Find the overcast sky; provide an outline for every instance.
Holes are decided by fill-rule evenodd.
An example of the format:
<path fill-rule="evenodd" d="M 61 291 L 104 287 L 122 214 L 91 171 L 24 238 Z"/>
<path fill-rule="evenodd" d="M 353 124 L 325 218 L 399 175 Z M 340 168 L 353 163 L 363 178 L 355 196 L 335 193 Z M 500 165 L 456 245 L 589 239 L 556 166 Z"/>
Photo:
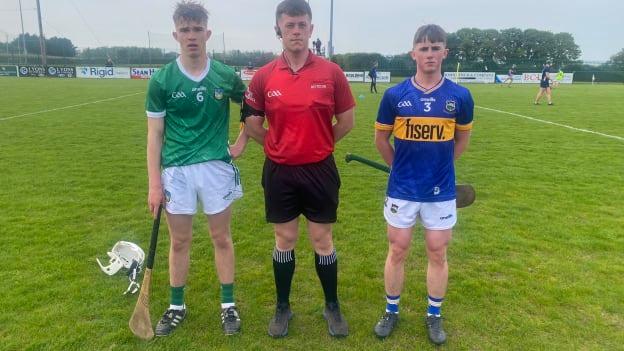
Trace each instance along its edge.
<path fill-rule="evenodd" d="M 485 29 L 526 28 L 571 33 L 582 51 L 581 59 L 591 61 L 605 61 L 624 47 L 624 0 L 553 0 L 549 1 L 537 0 L 509 1 L 461 0 L 418 1 L 414 0 L 334 0 L 334 47 L 336 53 L 355 52 L 378 52 L 384 54 L 396 54 L 406 52 L 410 49 L 412 37 L 418 26 L 427 23 L 437 23 L 450 32 L 466 27 Z M 41 0 L 44 33 L 45 37 L 60 36 L 68 38 L 78 47 L 117 46 L 148 46 L 148 31 L 151 39 L 151 46 L 175 50 L 176 44 L 170 36 L 173 27 L 171 17 L 176 0 Z M 274 13 L 278 0 L 202 0 L 210 12 L 209 26 L 214 32 L 209 44 L 209 50 L 222 51 L 224 40 L 226 49 L 281 51 L 281 46 L 273 31 Z M 0 0 L 0 43 L 12 38 L 21 32 L 18 0 Z M 313 13 L 314 38 L 319 37 L 325 46 L 329 38 L 330 0 L 310 0 Z M 25 32 L 37 33 L 36 0 L 22 0 Z"/>

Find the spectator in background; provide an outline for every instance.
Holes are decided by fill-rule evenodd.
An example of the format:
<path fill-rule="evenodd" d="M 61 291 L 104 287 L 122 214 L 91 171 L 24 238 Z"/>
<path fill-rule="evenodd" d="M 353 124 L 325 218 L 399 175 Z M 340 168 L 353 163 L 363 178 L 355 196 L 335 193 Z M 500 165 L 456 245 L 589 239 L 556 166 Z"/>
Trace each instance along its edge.
<path fill-rule="evenodd" d="M 322 43 L 320 39 L 321 38 L 317 38 L 313 43 L 315 51 L 316 54 L 320 56 L 322 53 L 321 49 Z"/>
<path fill-rule="evenodd" d="M 503 83 L 503 84 L 507 83 L 508 87 L 511 87 L 511 85 L 513 82 L 513 78 L 516 73 L 516 66 L 514 63 L 511 68 L 510 68 L 508 72 L 508 76 Z"/>
<path fill-rule="evenodd" d="M 559 69 L 557 73 L 554 81 L 553 82 L 553 87 L 558 87 L 561 82 L 562 81 L 564 77 L 564 73 L 562 69 L 563 68 L 559 68 Z"/>
<path fill-rule="evenodd" d="M 373 89 L 376 94 L 377 92 L 376 86 L 377 74 L 377 70 L 378 62 L 374 62 L 372 67 L 368 73 L 369 78 L 370 76 L 371 81 L 370 88 L 370 92 L 373 93 Z"/>
<path fill-rule="evenodd" d="M 114 67 L 114 64 L 110 56 L 108 56 L 105 65 L 107 67 Z"/>
<path fill-rule="evenodd" d="M 550 73 L 550 64 L 547 63 L 543 65 L 543 69 L 541 74 L 540 85 L 540 89 L 535 99 L 534 104 L 539 106 L 539 101 L 545 93 L 548 101 L 548 105 L 553 105 L 551 97 L 551 93 L 550 80 L 551 82 Z"/>

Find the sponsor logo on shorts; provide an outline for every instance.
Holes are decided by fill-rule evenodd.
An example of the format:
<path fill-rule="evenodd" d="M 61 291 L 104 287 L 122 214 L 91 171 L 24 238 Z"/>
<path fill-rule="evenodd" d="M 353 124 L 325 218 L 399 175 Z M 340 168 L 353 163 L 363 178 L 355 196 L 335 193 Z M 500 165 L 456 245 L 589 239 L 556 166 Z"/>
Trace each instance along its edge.
<path fill-rule="evenodd" d="M 399 206 L 396 204 L 392 203 L 391 206 L 390 210 L 391 212 L 396 214 L 398 212 Z"/>
<path fill-rule="evenodd" d="M 441 217 L 440 216 L 440 220 L 444 220 L 449 219 L 453 217 L 453 214 L 449 214 L 449 215 Z"/>
<path fill-rule="evenodd" d="M 167 190 L 165 190 L 165 200 L 168 204 L 171 200 L 171 193 Z"/>

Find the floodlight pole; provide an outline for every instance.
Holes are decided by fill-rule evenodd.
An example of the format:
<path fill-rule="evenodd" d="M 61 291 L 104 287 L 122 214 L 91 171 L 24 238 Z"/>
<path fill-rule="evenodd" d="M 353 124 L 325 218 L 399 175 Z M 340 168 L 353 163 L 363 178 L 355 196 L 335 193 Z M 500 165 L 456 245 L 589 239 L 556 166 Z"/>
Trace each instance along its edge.
<path fill-rule="evenodd" d="M 332 56 L 334 52 L 333 47 L 333 5 L 334 1 L 332 0 L 331 0 L 330 9 L 330 35 L 328 45 L 328 57 L 330 60 Z"/>
<path fill-rule="evenodd" d="M 24 26 L 23 17 L 21 0 L 19 0 L 20 18 L 21 22 L 22 38 L 22 43 L 24 54 L 25 62 L 23 63 L 27 63 L 27 54 L 25 38 Z M 18 42 L 18 47 L 19 45 L 19 40 Z"/>
<path fill-rule="evenodd" d="M 148 43 L 148 61 L 151 66 L 151 42 L 150 33 L 151 32 L 147 31 Z"/>
<path fill-rule="evenodd" d="M 46 56 L 45 37 L 44 39 L 42 24 L 40 6 L 40 1 L 36 0 L 38 17 L 40 38 L 41 57 L 42 63 L 44 65 L 48 64 L 46 62 Z"/>

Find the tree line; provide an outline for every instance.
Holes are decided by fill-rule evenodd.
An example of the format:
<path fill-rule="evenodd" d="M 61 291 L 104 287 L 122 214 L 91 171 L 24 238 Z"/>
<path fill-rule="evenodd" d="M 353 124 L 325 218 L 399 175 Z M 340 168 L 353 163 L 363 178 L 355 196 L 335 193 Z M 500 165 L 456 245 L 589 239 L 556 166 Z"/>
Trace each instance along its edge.
<path fill-rule="evenodd" d="M 504 71 L 515 63 L 519 71 L 534 71 L 541 68 L 542 64 L 547 62 L 568 71 L 583 70 L 585 66 L 579 59 L 581 52 L 571 33 L 555 33 L 533 29 L 524 30 L 513 28 L 499 30 L 493 29 L 463 28 L 448 35 L 447 45 L 450 52 L 443 67 L 445 71 L 454 70 L 459 62 L 462 71 Z M 135 64 L 146 64 L 161 65 L 174 59 L 177 54 L 157 48 L 131 47 L 109 47 L 87 48 L 79 52 L 69 38 L 53 37 L 46 39 L 46 55 L 56 57 L 56 64 L 63 60 L 69 64 L 101 64 L 110 56 L 116 64 L 124 65 Z M 414 71 L 414 64 L 409 53 L 394 55 L 384 55 L 377 53 L 349 53 L 335 55 L 331 58 L 345 70 L 367 70 L 374 62 L 378 62 L 380 70 L 388 70 L 398 75 L 409 74 Z M 260 66 L 275 58 L 275 53 L 261 51 L 248 51 L 233 50 L 225 53 L 213 52 L 212 57 L 233 66 Z M 28 54 L 40 55 L 39 36 L 27 33 L 19 36 L 6 44 L 6 52 L 20 55 L 24 50 L 23 43 Z M 610 57 L 609 61 L 599 67 L 587 66 L 598 70 L 624 70 L 624 49 Z"/>

